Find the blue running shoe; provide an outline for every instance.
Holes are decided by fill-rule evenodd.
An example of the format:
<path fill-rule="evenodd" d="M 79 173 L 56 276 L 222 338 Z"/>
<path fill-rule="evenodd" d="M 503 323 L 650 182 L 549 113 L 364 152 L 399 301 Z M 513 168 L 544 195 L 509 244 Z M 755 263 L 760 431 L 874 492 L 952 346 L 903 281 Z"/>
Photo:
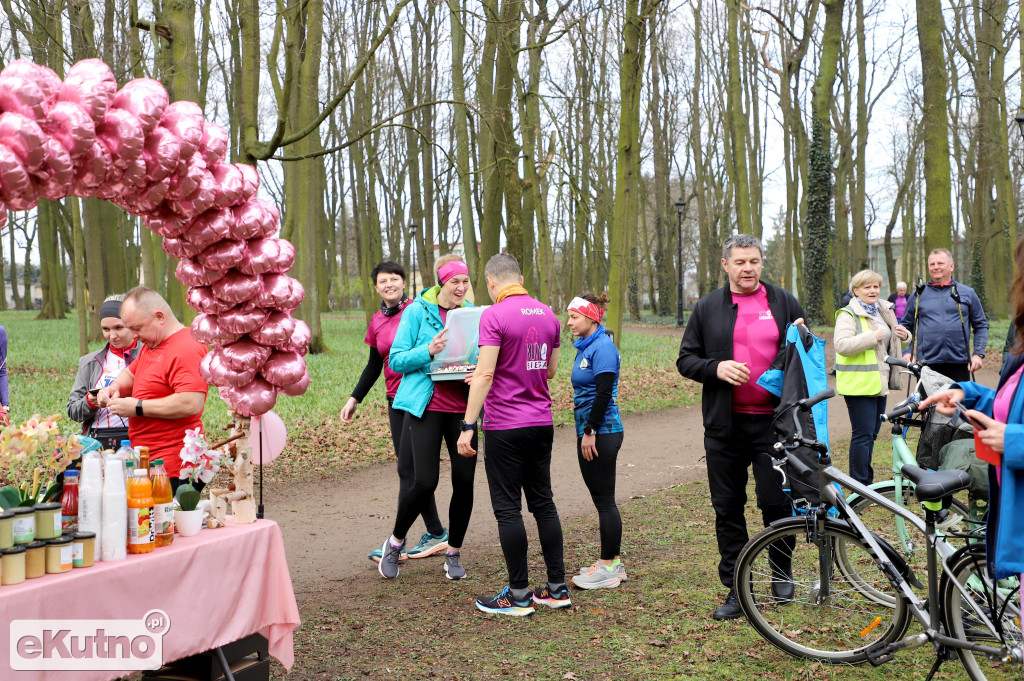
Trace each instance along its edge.
<path fill-rule="evenodd" d="M 423 558 L 446 551 L 449 547 L 447 530 L 443 529 L 441 534 L 435 535 L 428 532 L 423 534 L 418 544 L 407 552 L 408 558 L 412 559 Z"/>
<path fill-rule="evenodd" d="M 555 609 L 570 608 L 572 604 L 567 586 L 564 584 L 555 591 L 550 591 L 547 585 L 537 589 L 533 592 L 532 599 L 535 603 L 542 604 Z"/>
<path fill-rule="evenodd" d="M 497 596 L 490 598 L 483 596 L 478 597 L 475 602 L 477 608 L 483 612 L 490 614 L 497 614 L 520 617 L 532 615 L 535 611 L 532 601 L 529 596 L 521 601 L 514 598 L 509 586 L 505 586 Z"/>

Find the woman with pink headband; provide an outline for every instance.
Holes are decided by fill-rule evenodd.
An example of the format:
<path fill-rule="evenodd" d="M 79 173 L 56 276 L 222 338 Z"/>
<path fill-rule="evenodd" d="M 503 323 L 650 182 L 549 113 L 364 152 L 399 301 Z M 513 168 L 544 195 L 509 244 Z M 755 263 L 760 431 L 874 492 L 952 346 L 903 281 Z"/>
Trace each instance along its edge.
<path fill-rule="evenodd" d="M 623 440 L 623 428 L 617 405 L 617 384 L 621 361 L 619 353 L 602 323 L 608 300 L 605 294 L 598 297 L 591 293 L 585 293 L 571 301 L 568 307 L 568 327 L 579 339 L 573 343 L 577 350 L 570 379 L 574 389 L 574 410 L 577 433 L 577 454 L 582 475 L 598 511 L 601 543 L 600 558 L 572 578 L 573 584 L 582 589 L 615 588 L 628 577 L 620 558 L 622 522 L 615 500 L 615 483 L 617 456 Z"/>
<path fill-rule="evenodd" d="M 447 255 L 438 259 L 435 265 L 439 284 L 424 290 L 404 311 L 390 353 L 390 367 L 403 376 L 393 403 L 394 408 L 407 412 L 400 445 L 413 462 L 413 484 L 399 495 L 398 509 L 392 535 L 383 542 L 378 570 L 384 578 L 393 579 L 399 575 L 399 562 L 408 531 L 417 517 L 431 501 L 440 477 L 439 453 L 442 441 L 446 444 L 451 462 L 452 488 L 446 549 L 445 574 L 449 579 L 463 579 L 467 574 L 461 563 L 461 546 L 467 530 L 472 510 L 476 457 L 459 456 L 457 449 L 468 393 L 466 383 L 459 381 L 433 381 L 426 373 L 433 359 L 447 344 L 445 325 L 448 311 L 470 304 L 465 300 L 470 284 L 468 268 L 458 255 Z"/>

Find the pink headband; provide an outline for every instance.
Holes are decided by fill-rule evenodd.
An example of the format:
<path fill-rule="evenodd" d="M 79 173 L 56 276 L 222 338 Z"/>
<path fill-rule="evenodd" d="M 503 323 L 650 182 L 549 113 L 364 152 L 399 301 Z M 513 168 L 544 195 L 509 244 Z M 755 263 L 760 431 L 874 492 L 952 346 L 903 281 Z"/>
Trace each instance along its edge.
<path fill-rule="evenodd" d="M 604 316 L 605 310 L 594 304 L 579 297 L 575 297 L 568 306 L 568 311 L 574 311 L 600 324 Z"/>
<path fill-rule="evenodd" d="M 443 286 L 448 280 L 457 275 L 469 275 L 469 270 L 465 263 L 461 261 L 452 261 L 442 266 L 438 271 L 438 277 L 439 283 Z"/>

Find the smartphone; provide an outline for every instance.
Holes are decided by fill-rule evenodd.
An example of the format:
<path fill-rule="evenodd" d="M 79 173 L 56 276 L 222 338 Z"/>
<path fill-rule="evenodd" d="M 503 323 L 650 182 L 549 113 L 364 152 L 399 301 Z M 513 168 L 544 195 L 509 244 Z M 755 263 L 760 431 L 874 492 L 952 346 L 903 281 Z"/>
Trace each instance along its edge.
<path fill-rule="evenodd" d="M 93 388 L 88 391 L 88 393 L 94 396 L 98 395 L 98 392 L 102 389 L 98 388 Z"/>
<path fill-rule="evenodd" d="M 967 414 L 967 408 L 958 402 L 953 400 L 952 403 L 959 411 L 954 415 L 966 421 L 970 424 L 977 430 L 984 430 L 986 426 Z"/>

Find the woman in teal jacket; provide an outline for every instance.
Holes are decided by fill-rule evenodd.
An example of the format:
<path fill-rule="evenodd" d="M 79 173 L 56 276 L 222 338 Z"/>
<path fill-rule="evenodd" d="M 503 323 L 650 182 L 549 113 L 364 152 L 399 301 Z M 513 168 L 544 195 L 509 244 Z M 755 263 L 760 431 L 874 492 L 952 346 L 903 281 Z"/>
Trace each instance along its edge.
<path fill-rule="evenodd" d="M 407 412 L 400 445 L 403 449 L 410 448 L 414 469 L 413 485 L 400 497 L 392 535 L 382 544 L 382 558 L 378 565 L 379 574 L 388 579 L 398 577 L 398 562 L 409 529 L 428 501 L 432 498 L 439 481 L 440 469 L 439 453 L 442 441 L 446 444 L 451 462 L 452 488 L 447 536 L 422 538 L 421 542 L 434 543 L 436 553 L 446 549 L 445 574 L 450 579 L 460 579 L 466 576 L 460 552 L 472 511 L 476 457 L 461 457 L 456 450 L 469 390 L 463 381 L 433 381 L 426 373 L 433 359 L 447 344 L 445 325 L 448 311 L 470 304 L 464 299 L 470 285 L 469 270 L 458 256 L 444 256 L 436 262 L 438 285 L 424 290 L 403 312 L 389 358 L 391 369 L 404 376 L 392 404 L 394 408 Z"/>

